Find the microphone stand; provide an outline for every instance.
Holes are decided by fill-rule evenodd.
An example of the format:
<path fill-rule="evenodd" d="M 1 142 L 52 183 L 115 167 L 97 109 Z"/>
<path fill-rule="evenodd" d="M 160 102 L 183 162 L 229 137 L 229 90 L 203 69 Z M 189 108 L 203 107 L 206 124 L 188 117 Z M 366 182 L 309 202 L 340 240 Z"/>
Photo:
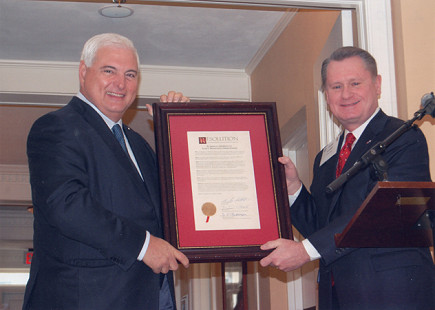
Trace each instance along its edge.
<path fill-rule="evenodd" d="M 384 140 L 378 143 L 369 150 L 348 170 L 332 182 L 326 187 L 326 192 L 331 193 L 335 191 L 343 185 L 350 178 L 363 168 L 370 164 L 372 164 L 375 170 L 375 173 L 379 181 L 387 181 L 387 174 L 388 166 L 387 164 L 380 154 L 382 154 L 388 146 L 400 136 L 414 126 L 413 123 L 417 120 L 421 120 L 427 112 L 427 106 L 414 113 L 414 117 L 407 121 L 394 132 Z"/>

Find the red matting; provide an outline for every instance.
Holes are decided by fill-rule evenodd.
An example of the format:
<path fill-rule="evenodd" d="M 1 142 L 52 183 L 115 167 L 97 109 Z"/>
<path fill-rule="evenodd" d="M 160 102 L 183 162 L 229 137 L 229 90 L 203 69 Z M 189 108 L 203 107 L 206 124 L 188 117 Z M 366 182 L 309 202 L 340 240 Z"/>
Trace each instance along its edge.
<path fill-rule="evenodd" d="M 178 242 L 179 248 L 245 246 L 260 245 L 270 240 L 279 239 L 279 232 L 277 214 L 277 203 L 275 197 L 266 127 L 265 114 L 258 114 L 190 115 L 168 114 L 168 122 L 170 134 L 170 145 L 172 162 L 173 180 L 175 192 L 175 211 L 177 226 Z M 187 136 L 187 131 L 249 131 L 250 135 L 260 221 L 260 229 L 196 231 L 194 220 L 193 205 Z"/>

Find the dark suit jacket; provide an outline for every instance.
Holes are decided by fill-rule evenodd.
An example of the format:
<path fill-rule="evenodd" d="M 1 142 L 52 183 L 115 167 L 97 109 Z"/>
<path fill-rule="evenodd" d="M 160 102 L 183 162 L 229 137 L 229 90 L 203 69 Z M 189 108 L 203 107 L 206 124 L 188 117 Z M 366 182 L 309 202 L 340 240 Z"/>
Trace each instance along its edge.
<path fill-rule="evenodd" d="M 125 125 L 124 130 L 143 176 L 143 180 L 102 118 L 88 105 L 75 96 L 68 105 L 57 111 L 46 115 L 37 120 L 30 131 L 27 148 L 34 209 L 34 253 L 23 309 L 72 309 L 76 310 L 121 309 L 157 309 L 161 278 L 142 262 L 137 261 L 137 257 L 144 243 L 147 229 L 153 236 L 162 237 L 162 231 L 157 163 L 154 152 L 141 136 Z"/>
<path fill-rule="evenodd" d="M 377 182 L 372 176 L 370 166 L 364 169 L 350 179 L 342 188 L 331 194 L 326 193 L 326 186 L 335 179 L 335 173 L 340 146 L 336 154 L 320 166 L 322 151 L 315 158 L 313 181 L 309 193 L 305 186 L 291 208 L 292 223 L 313 245 L 321 255 L 319 282 L 319 297 L 320 309 L 331 309 L 332 294 L 331 285 L 331 271 L 333 274 L 337 298 L 342 309 L 395 309 L 435 309 L 435 268 L 428 248 L 384 248 L 344 249 L 335 247 L 334 237 L 335 233 L 341 233 L 356 211 Z M 382 155 L 389 165 L 388 181 L 430 181 L 429 162 L 426 140 L 420 129 L 411 129 L 391 144 Z M 367 151 L 377 143 L 382 141 L 403 124 L 403 121 L 390 117 L 380 111 L 371 121 L 354 147 L 343 170 L 347 170 Z"/>

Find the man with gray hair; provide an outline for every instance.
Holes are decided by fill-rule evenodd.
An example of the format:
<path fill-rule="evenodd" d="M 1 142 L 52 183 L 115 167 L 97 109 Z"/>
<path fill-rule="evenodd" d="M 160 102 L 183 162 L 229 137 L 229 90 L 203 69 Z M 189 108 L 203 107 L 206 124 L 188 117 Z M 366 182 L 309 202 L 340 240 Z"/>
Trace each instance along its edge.
<path fill-rule="evenodd" d="M 27 147 L 34 212 L 34 250 L 29 281 L 27 285 L 23 309 L 72 309 L 76 310 L 121 309 L 175 309 L 172 271 L 178 269 L 178 261 L 187 268 L 189 264 L 188 258 L 165 241 L 163 237 L 157 164 L 154 152 L 143 138 L 122 122 L 123 115 L 136 98 L 139 78 L 139 58 L 131 40 L 117 34 L 108 33 L 95 36 L 88 40 L 84 46 L 79 68 L 80 91 L 65 107 L 41 117 L 34 124 L 29 134 Z M 170 92 L 160 97 L 162 102 L 190 101 L 180 93 Z"/>

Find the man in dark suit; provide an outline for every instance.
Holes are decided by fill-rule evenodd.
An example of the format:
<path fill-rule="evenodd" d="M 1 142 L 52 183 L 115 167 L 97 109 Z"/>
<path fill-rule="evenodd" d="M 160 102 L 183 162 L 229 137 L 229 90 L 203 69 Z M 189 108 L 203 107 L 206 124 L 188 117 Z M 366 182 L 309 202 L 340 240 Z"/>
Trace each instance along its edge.
<path fill-rule="evenodd" d="M 70 309 L 74 310 L 139 309 L 144 310 L 175 309 L 172 272 L 178 268 L 178 261 L 188 268 L 188 258 L 162 239 L 163 235 L 157 165 L 154 152 L 143 138 L 127 126 L 122 124 L 122 116 L 136 98 L 139 75 L 139 61 L 136 50 L 130 40 L 117 34 L 102 34 L 90 38 L 84 46 L 79 68 L 80 92 L 63 108 L 43 116 L 35 122 L 29 134 L 27 147 L 34 209 L 34 250 L 29 281 L 27 285 L 23 309 Z M 162 96 L 161 101 L 189 101 L 180 93 L 171 92 Z M 111 131 L 119 124 L 119 141 Z"/>
<path fill-rule="evenodd" d="M 322 79 L 323 87 L 330 110 L 343 126 L 344 131 L 338 140 L 323 149 L 315 159 L 313 180 L 309 191 L 300 181 L 295 167 L 289 158 L 279 158 L 280 162 L 285 165 L 288 190 L 290 197 L 292 222 L 306 239 L 302 242 L 280 239 L 269 242 L 262 246 L 263 249 L 276 249 L 260 263 L 264 266 L 271 265 L 285 271 L 289 271 L 298 268 L 310 260 L 320 259 L 319 282 L 319 305 L 321 310 L 327 309 L 408 310 L 435 309 L 435 267 L 428 248 L 337 248 L 334 241 L 334 234 L 342 232 L 357 210 L 377 182 L 373 175 L 370 167 L 364 168 L 334 193 L 328 194 L 325 188 L 342 172 L 338 171 L 340 153 L 350 153 L 342 171 L 346 171 L 365 153 L 378 142 L 382 141 L 402 125 L 403 121 L 386 115 L 378 108 L 378 97 L 381 93 L 381 78 L 377 72 L 376 63 L 372 56 L 364 50 L 353 47 L 343 47 L 334 52 L 322 65 Z M 431 181 L 429 170 L 429 158 L 425 137 L 419 129 L 412 128 L 390 145 L 382 155 L 389 167 L 388 181 Z M 347 147 L 341 148 L 348 133 L 353 135 Z"/>

